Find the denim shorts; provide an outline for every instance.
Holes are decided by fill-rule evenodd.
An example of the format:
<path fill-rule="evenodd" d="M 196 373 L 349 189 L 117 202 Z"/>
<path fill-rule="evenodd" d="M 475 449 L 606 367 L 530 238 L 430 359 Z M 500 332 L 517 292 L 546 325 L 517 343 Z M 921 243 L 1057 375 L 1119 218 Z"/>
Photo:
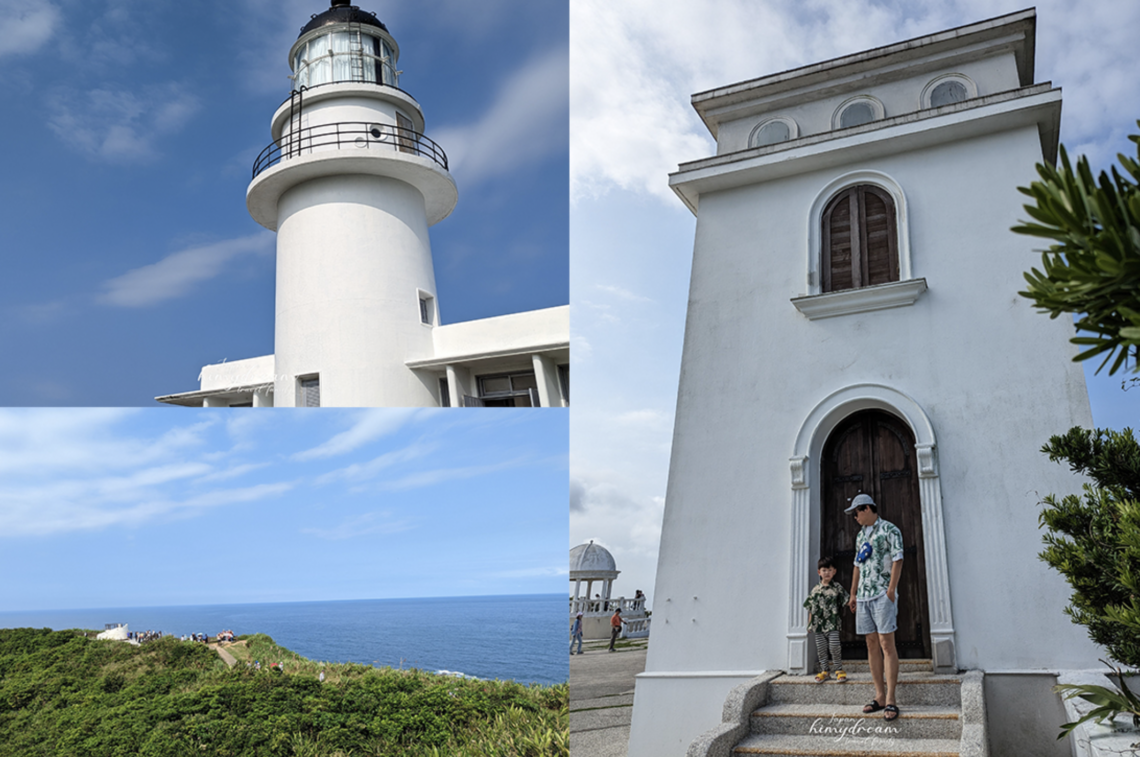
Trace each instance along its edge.
<path fill-rule="evenodd" d="M 861 635 L 876 633 L 884 634 L 896 632 L 897 627 L 897 593 L 895 602 L 890 601 L 885 593 L 879 597 L 869 600 L 857 600 L 856 621 L 856 634 Z"/>

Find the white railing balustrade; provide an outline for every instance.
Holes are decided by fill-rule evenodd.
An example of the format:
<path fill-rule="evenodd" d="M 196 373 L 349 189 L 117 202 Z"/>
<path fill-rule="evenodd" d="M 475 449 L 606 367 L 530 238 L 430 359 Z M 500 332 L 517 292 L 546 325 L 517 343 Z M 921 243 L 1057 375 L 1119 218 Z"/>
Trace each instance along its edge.
<path fill-rule="evenodd" d="M 649 636 L 651 618 L 646 617 L 642 618 L 629 619 L 624 625 L 623 638 L 644 638 Z"/>
<path fill-rule="evenodd" d="M 587 598 L 569 599 L 570 609 L 570 615 L 575 617 L 578 612 L 582 612 L 586 616 L 611 615 L 616 609 L 620 608 L 623 615 L 644 614 L 646 598 L 630 598 L 618 597 L 605 600 L 596 598 L 592 599 Z"/>

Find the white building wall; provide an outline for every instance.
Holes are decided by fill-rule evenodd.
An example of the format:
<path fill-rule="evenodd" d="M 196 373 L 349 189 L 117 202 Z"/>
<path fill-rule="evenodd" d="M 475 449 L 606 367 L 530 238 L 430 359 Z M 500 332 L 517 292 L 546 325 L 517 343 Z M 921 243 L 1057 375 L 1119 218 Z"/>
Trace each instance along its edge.
<path fill-rule="evenodd" d="M 523 354 L 545 348 L 563 347 L 568 343 L 569 323 L 569 306 L 560 306 L 444 325 L 435 329 L 433 335 L 435 357 L 441 360 L 453 356 L 464 359 L 505 352 L 517 352 Z"/>
<path fill-rule="evenodd" d="M 222 391 L 254 385 L 273 383 L 274 379 L 275 362 L 273 354 L 259 357 L 232 361 L 204 366 L 200 375 L 200 390 Z"/>
<path fill-rule="evenodd" d="M 287 191 L 280 200 L 277 248 L 277 300 L 275 338 L 276 372 L 275 405 L 290 406 L 296 401 L 296 377 L 319 373 L 322 405 L 393 406 L 429 406 L 437 404 L 432 386 L 404 365 L 405 360 L 432 355 L 432 327 L 421 323 L 418 290 L 436 293 L 423 195 L 409 184 L 381 176 L 345 175 L 307 181 Z"/>
<path fill-rule="evenodd" d="M 929 64 L 918 73 L 913 73 L 915 66 L 906 67 L 908 74 L 895 81 L 883 82 L 878 70 L 873 81 L 864 73 L 867 84 L 860 87 L 858 76 L 850 83 L 838 88 L 829 81 L 827 89 L 820 92 L 820 98 L 806 101 L 802 92 L 797 92 L 793 103 L 787 99 L 773 98 L 772 106 L 742 118 L 725 121 L 719 125 L 717 155 L 747 149 L 750 134 L 757 125 L 774 116 L 788 116 L 797 122 L 800 138 L 833 131 L 833 116 L 840 105 L 851 97 L 861 94 L 871 94 L 882 102 L 886 118 L 916 112 L 922 108 L 921 97 L 924 88 L 932 80 L 944 74 L 958 73 L 970 78 L 977 86 L 977 97 L 1018 89 L 1019 83 L 1014 54 L 1007 53 L 976 60 L 964 61 L 949 66 Z"/>
<path fill-rule="evenodd" d="M 1094 667 L 1099 652 L 1061 611 L 1069 596 L 1065 583 L 1035 557 L 1041 546 L 1037 502 L 1046 493 L 1076 491 L 1080 483 L 1038 451 L 1051 435 L 1092 422 L 1081 367 L 1072 363 L 1071 324 L 1038 314 L 1016 292 L 1024 286 L 1022 272 L 1037 262 L 1031 243 L 1007 230 L 1025 215 L 1015 186 L 1031 182 L 1041 151 L 1037 128 L 1032 127 L 701 196 L 671 466 L 658 569 L 654 629 L 645 675 L 638 679 L 630 757 L 680 755 L 691 739 L 718 722 L 723 695 L 737 682 L 723 673 L 788 668 L 787 635 L 790 604 L 804 601 L 789 595 L 791 481 L 788 463 L 797 434 L 812 409 L 834 391 L 858 383 L 882 384 L 914 399 L 932 422 L 937 443 L 958 665 L 966 668 L 1025 669 Z M 907 195 L 913 276 L 926 278 L 929 288 L 913 306 L 816 320 L 802 316 L 788 300 L 807 293 L 808 212 L 819 191 L 840 174 L 861 169 L 880 171 L 895 179 Z M 1028 645 L 1016 629 L 1032 629 L 1034 642 Z M 810 477 L 818 479 L 818 460 L 808 460 Z M 811 543 L 818 552 L 818 514 Z"/>

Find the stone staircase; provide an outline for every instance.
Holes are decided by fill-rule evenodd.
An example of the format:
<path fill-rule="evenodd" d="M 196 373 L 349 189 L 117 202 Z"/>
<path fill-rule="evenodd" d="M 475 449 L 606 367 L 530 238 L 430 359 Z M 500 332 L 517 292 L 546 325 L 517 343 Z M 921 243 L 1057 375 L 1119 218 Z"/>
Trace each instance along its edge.
<path fill-rule="evenodd" d="M 726 701 L 722 726 L 700 737 L 688 750 L 689 757 L 745 757 L 752 754 L 774 757 L 886 757 L 985 757 L 988 753 L 985 735 L 982 673 L 973 670 L 960 675 L 935 674 L 929 660 L 905 660 L 901 663 L 897 695 L 902 716 L 887 722 L 882 711 L 865 715 L 861 709 L 874 698 L 874 688 L 866 661 L 847 662 L 848 681 L 816 683 L 813 677 L 770 673 L 735 689 Z"/>

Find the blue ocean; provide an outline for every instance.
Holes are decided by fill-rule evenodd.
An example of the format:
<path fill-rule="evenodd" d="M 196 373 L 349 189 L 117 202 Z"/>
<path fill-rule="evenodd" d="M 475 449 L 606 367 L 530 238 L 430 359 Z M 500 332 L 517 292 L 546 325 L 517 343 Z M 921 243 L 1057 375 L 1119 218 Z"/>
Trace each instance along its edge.
<path fill-rule="evenodd" d="M 364 600 L 257 604 L 0 612 L 0 628 L 102 629 L 109 623 L 127 623 L 132 632 L 157 631 L 178 636 L 202 633 L 212 636 L 225 629 L 238 634 L 266 633 L 282 646 L 314 661 L 345 662 L 458 673 L 484 679 L 508 679 L 523 683 L 553 684 L 568 681 L 569 669 L 566 648 L 566 597 L 559 594 L 441 598 Z"/>

